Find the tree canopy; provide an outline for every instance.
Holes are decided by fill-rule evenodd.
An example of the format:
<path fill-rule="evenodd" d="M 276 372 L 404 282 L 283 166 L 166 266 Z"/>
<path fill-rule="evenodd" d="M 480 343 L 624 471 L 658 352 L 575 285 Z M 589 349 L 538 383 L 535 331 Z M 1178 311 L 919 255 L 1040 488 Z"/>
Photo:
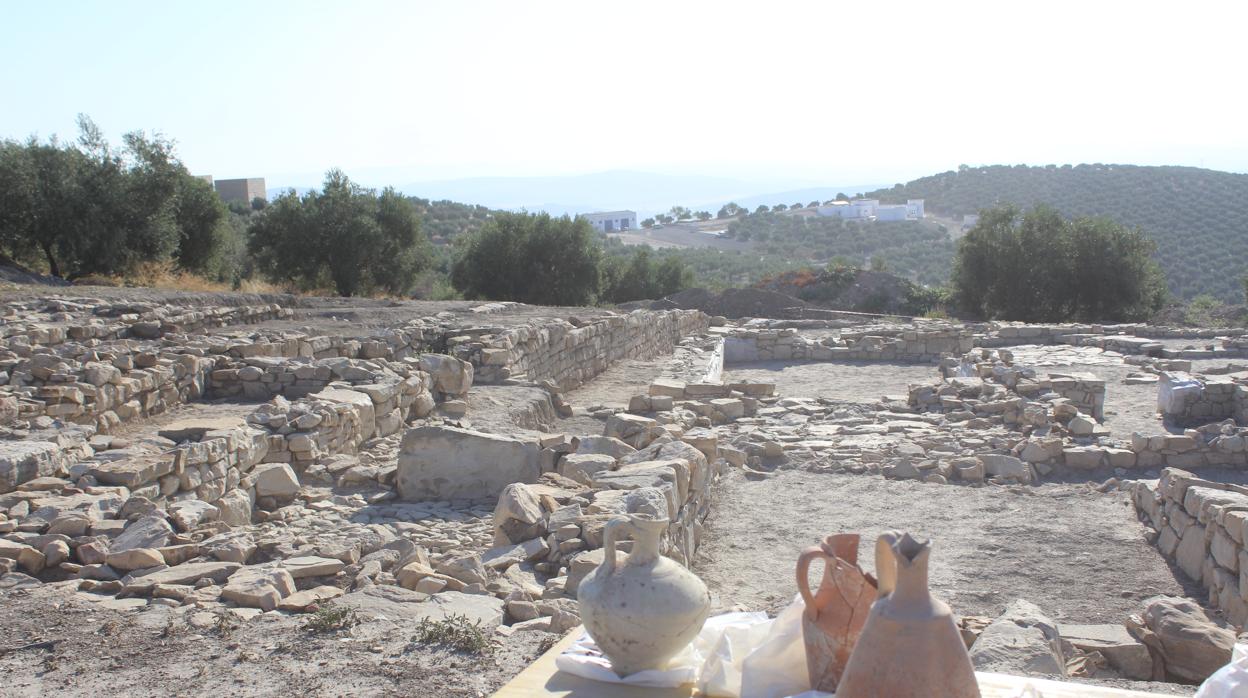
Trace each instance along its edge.
<path fill-rule="evenodd" d="M 15 260 L 41 258 L 53 275 L 74 279 L 90 274 L 112 274 L 124 272 L 139 262 L 176 258 L 185 268 L 199 272 L 213 272 L 230 231 L 225 219 L 228 212 L 206 183 L 192 177 L 176 156 L 171 141 L 137 131 L 125 134 L 120 152 L 109 145 L 98 128 L 88 117 L 79 115 L 79 140 L 69 145 L 55 140 L 0 141 L 0 243 L 6 255 Z"/>
<path fill-rule="evenodd" d="M 465 239 L 451 271 L 451 281 L 454 287 L 467 298 L 507 300 L 544 305 L 583 305 L 592 303 L 599 290 L 602 259 L 601 247 L 590 224 L 583 218 L 553 217 L 545 213 L 536 214 L 501 212 L 494 216 L 477 232 Z"/>
<path fill-rule="evenodd" d="M 301 197 L 290 191 L 270 203 L 251 226 L 248 246 L 261 268 L 273 278 L 294 282 L 304 288 L 316 288 L 331 284 L 340 295 L 382 292 L 401 295 L 410 289 L 417 274 L 429 266 L 431 254 L 427 239 L 420 231 L 417 213 L 413 203 L 390 187 L 380 193 L 356 185 L 340 170 L 332 169 L 326 175 L 322 189 L 310 191 Z"/>
<path fill-rule="evenodd" d="M 959 241 L 952 282 L 959 308 L 985 318 L 1038 322 L 1077 321 L 1089 322 L 1143 320 L 1161 307 L 1166 298 L 1164 278 L 1152 256 L 1156 245 L 1138 230 L 1130 229 L 1103 218 L 1065 218 L 1053 208 L 1039 206 L 1024 213 L 1016 206 L 1006 205 L 983 210 L 978 223 Z"/>
<path fill-rule="evenodd" d="M 693 282 L 693 272 L 676 257 L 666 256 L 656 262 L 648 247 L 635 248 L 631 256 L 610 256 L 604 269 L 601 300 L 611 303 L 622 303 L 635 300 L 662 298 L 690 287 Z"/>

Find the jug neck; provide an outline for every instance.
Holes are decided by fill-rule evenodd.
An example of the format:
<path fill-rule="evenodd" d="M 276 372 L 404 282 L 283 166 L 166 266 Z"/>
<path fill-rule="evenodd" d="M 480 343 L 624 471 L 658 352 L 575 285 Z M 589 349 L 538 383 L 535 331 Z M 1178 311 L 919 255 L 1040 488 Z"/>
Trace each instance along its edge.
<path fill-rule="evenodd" d="M 927 603 L 930 599 L 928 568 L 928 557 L 925 552 L 907 564 L 903 563 L 898 564 L 896 584 L 891 596 L 897 603 Z"/>
<path fill-rule="evenodd" d="M 667 527 L 668 523 L 666 519 L 657 520 L 634 518 L 633 523 L 637 532 L 633 539 L 633 544 L 628 560 L 629 565 L 645 565 L 653 562 L 658 558 L 660 539 L 663 532 Z"/>

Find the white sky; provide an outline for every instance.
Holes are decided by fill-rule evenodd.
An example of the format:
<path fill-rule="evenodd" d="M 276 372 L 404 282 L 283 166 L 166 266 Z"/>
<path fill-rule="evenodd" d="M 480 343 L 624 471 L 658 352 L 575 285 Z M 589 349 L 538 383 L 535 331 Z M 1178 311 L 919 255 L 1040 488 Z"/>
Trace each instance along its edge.
<path fill-rule="evenodd" d="M 670 173 L 793 178 L 829 184 L 900 181 L 966 164 L 1110 162 L 1189 165 L 1248 172 L 1247 2 L 1042 2 L 646 2 L 304 2 L 9 3 L 0 42 L 0 136 L 74 135 L 74 114 L 86 111 L 111 135 L 137 128 L 160 130 L 178 141 L 181 156 L 193 172 L 315 182 L 327 167 L 340 166 L 371 185 L 478 175 L 568 174 L 625 168 Z"/>

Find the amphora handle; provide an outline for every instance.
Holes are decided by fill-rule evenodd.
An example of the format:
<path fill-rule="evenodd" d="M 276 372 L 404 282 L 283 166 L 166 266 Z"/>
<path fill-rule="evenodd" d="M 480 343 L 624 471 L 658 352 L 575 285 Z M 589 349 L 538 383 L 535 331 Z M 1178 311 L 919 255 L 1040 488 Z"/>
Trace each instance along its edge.
<path fill-rule="evenodd" d="M 877 584 L 877 598 L 881 598 L 890 594 L 895 589 L 897 576 L 897 563 L 893 548 L 902 535 L 899 531 L 887 531 L 878 537 L 875 552 L 875 557 Z"/>
<path fill-rule="evenodd" d="M 820 546 L 814 546 L 804 549 L 799 558 L 796 570 L 796 582 L 805 606 L 805 612 L 810 619 L 817 619 L 818 613 L 818 607 L 809 587 L 808 575 L 811 562 L 820 557 L 826 558 L 823 564 L 828 565 L 834 564 L 833 560 Z"/>
<path fill-rule="evenodd" d="M 604 546 L 604 559 L 601 565 L 604 574 L 608 576 L 614 574 L 616 567 L 616 542 L 618 537 L 627 537 L 635 534 L 635 527 L 630 519 L 621 517 L 611 519 L 605 526 L 603 534 Z"/>

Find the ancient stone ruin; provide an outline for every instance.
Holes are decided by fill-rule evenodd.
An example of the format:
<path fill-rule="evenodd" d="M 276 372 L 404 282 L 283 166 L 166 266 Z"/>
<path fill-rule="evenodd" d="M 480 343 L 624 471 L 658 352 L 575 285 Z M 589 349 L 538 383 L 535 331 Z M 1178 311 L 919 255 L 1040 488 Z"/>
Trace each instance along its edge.
<path fill-rule="evenodd" d="M 756 599 L 741 590 L 760 581 L 723 577 L 702 549 L 732 528 L 717 512 L 721 495 L 749 502 L 751 487 L 778 486 L 795 471 L 829 482 L 818 494 L 795 488 L 789 500 L 830 499 L 855 479 L 888 485 L 900 511 L 935 487 L 1013 498 L 1054 487 L 1075 511 L 1086 496 L 1132 504 L 1141 522 L 1115 523 L 1115 534 L 1147 543 L 1122 553 L 1162 575 L 1165 586 L 1112 618 L 1063 608 L 1060 619 L 1014 592 L 1011 578 L 973 579 L 990 601 L 976 608 L 953 607 L 976 668 L 1020 674 L 1135 682 L 1197 682 L 1227 661 L 1235 635 L 1248 621 L 1248 486 L 1240 485 L 1248 457 L 1248 360 L 1248 331 L 1172 329 L 1140 325 L 1033 325 L 863 319 L 729 321 L 686 310 L 560 310 L 505 304 L 402 305 L 371 322 L 327 324 L 333 308 L 271 302 L 234 305 L 138 302 L 66 294 L 8 301 L 0 328 L 0 599 L 48 599 L 183 624 L 209 634 L 223 622 L 260 623 L 338 608 L 401 625 L 466 616 L 496 643 L 578 627 L 577 585 L 603 561 L 603 527 L 625 512 L 668 520 L 660 552 L 709 579 L 722 609 Z M 804 522 L 797 549 L 851 524 L 839 515 L 793 510 L 774 510 L 776 520 Z M 786 377 L 798 369 L 837 379 L 803 386 Z M 775 582 L 770 611 L 795 593 L 791 581 Z M 951 592 L 960 583 L 937 577 L 934 585 Z M 843 498 L 835 507 L 850 511 L 862 502 Z M 760 537 L 739 546 L 774 548 Z M 1072 588 L 1059 595 L 1110 594 Z M 794 555 L 777 579 L 790 580 Z"/>

